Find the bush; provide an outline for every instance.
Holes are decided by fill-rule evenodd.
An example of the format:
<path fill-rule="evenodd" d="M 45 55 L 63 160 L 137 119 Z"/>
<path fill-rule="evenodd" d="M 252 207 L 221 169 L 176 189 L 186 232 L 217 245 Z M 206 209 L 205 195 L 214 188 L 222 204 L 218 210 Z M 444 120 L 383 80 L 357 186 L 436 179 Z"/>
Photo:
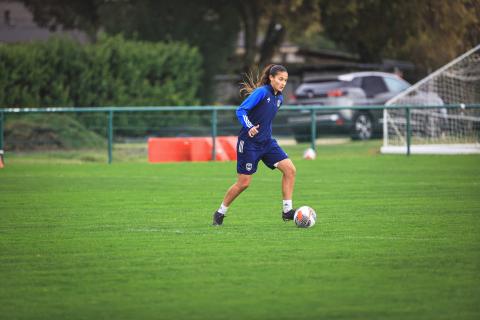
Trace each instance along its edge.
<path fill-rule="evenodd" d="M 101 37 L 98 43 L 83 46 L 71 40 L 60 38 L 54 38 L 45 42 L 22 44 L 0 44 L 0 105 L 4 107 L 47 107 L 127 105 L 131 106 L 148 105 L 189 105 L 198 104 L 198 89 L 200 85 L 201 67 L 201 57 L 197 49 L 182 43 L 159 43 L 128 41 L 117 35 L 117 37 Z"/>
<path fill-rule="evenodd" d="M 94 132 L 90 131 L 79 122 L 69 115 L 61 114 L 31 114 L 18 117 L 9 117 L 6 122 L 5 127 L 5 132 L 6 150 L 11 151 L 28 151 L 43 150 L 66 149 L 79 149 L 106 148 L 106 138 L 101 136 Z"/>
<path fill-rule="evenodd" d="M 125 40 L 121 36 L 111 37 L 102 36 L 97 44 L 81 45 L 66 38 L 54 38 L 45 42 L 17 44 L 0 44 L 0 107 L 80 107 L 111 106 L 162 106 L 194 105 L 199 103 L 198 97 L 201 78 L 201 57 L 197 49 L 179 42 L 159 43 Z M 95 122 L 103 120 L 80 116 L 77 119 L 89 127 L 100 127 L 104 124 Z M 153 123 L 151 119 L 146 118 L 139 123 L 133 123 L 136 128 L 159 126 L 165 125 L 164 121 Z M 115 115 L 115 123 L 128 127 L 129 123 L 128 115 L 119 113 Z M 137 128 L 133 134 L 137 135 L 146 134 Z M 168 122 L 171 126 L 182 121 L 179 116 L 178 121 Z"/>

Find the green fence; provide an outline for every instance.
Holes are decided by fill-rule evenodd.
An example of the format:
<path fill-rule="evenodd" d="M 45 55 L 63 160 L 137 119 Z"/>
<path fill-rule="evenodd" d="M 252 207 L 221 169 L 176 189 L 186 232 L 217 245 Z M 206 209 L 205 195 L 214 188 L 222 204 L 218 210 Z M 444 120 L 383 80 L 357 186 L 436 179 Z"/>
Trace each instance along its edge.
<path fill-rule="evenodd" d="M 8 108 L 0 109 L 0 156 L 2 156 L 5 144 L 4 135 L 4 125 L 6 117 L 13 114 L 44 113 L 73 113 L 77 114 L 90 113 L 101 113 L 105 114 L 107 118 L 106 125 L 107 145 L 108 163 L 112 163 L 113 159 L 112 150 L 113 150 L 115 123 L 115 116 L 124 113 L 163 113 L 168 112 L 172 113 L 179 112 L 211 112 L 210 121 L 211 126 L 210 131 L 213 145 L 212 154 L 212 159 L 216 158 L 215 143 L 218 132 L 218 113 L 221 111 L 227 111 L 234 114 L 237 106 L 172 106 L 150 107 L 93 107 L 71 108 Z M 410 156 L 410 149 L 412 132 L 411 121 L 411 109 L 457 109 L 461 110 L 472 109 L 476 111 L 480 111 L 480 104 L 470 105 L 457 104 L 438 106 L 439 105 L 426 106 L 416 106 L 412 105 L 394 106 L 385 107 L 384 105 L 372 106 L 320 106 L 316 105 L 306 106 L 283 106 L 279 114 L 286 110 L 291 114 L 301 112 L 305 114 L 309 114 L 310 120 L 309 127 L 311 148 L 316 149 L 317 125 L 317 114 L 330 111 L 349 110 L 355 111 L 374 110 L 402 110 L 406 120 L 406 154 Z"/>

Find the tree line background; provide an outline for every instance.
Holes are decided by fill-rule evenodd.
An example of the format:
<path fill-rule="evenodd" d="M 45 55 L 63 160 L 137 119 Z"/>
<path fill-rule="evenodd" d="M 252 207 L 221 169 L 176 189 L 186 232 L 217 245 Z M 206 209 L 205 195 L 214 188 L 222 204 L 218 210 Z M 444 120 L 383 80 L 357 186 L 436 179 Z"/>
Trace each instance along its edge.
<path fill-rule="evenodd" d="M 254 66 L 267 64 L 284 40 L 313 49 L 325 48 L 345 50 L 358 55 L 363 62 L 377 62 L 385 57 L 410 61 L 414 63 L 421 76 L 451 60 L 480 42 L 480 0 L 450 0 L 446 1 L 426 0 L 407 1 L 401 0 L 200 0 L 193 1 L 185 0 L 170 1 L 166 0 L 22 0 L 33 11 L 36 22 L 53 30 L 59 27 L 85 30 L 93 42 L 97 41 L 99 33 L 120 34 L 129 39 L 157 42 L 181 41 L 198 48 L 202 56 L 202 82 L 198 95 L 202 103 L 210 103 L 212 99 L 212 79 L 215 74 L 245 72 Z M 240 31 L 245 52 L 241 59 L 235 59 L 234 51 Z"/>

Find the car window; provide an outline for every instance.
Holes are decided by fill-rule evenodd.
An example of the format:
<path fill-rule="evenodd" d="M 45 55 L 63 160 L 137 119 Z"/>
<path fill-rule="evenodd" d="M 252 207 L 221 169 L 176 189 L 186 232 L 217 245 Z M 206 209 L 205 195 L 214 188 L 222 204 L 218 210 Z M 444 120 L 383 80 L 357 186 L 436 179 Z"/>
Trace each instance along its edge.
<path fill-rule="evenodd" d="M 351 81 L 351 85 L 354 87 L 361 87 L 362 82 L 362 78 L 361 77 L 357 77 L 355 78 Z"/>
<path fill-rule="evenodd" d="M 362 88 L 365 92 L 367 96 L 368 97 L 372 97 L 376 95 L 381 93 L 388 92 L 387 86 L 386 85 L 382 78 L 377 76 L 367 76 L 362 79 Z"/>
<path fill-rule="evenodd" d="M 339 88 L 343 86 L 344 86 L 343 82 L 335 81 L 336 82 L 332 82 L 310 83 L 306 83 L 301 85 L 297 88 L 296 93 L 298 95 L 303 95 L 308 93 L 309 92 L 315 93 L 317 94 L 326 92 L 333 89 Z"/>
<path fill-rule="evenodd" d="M 398 80 L 393 78 L 385 77 L 384 79 L 389 90 L 389 91 L 394 92 L 399 92 L 403 91 L 409 87 L 409 84 L 404 81 Z"/>

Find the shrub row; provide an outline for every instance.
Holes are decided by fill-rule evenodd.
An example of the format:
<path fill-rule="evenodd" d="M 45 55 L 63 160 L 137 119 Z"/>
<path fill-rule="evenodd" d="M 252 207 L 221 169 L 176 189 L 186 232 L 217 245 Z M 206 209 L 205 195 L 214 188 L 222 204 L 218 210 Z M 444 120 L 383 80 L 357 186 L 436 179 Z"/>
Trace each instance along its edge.
<path fill-rule="evenodd" d="M 88 129 L 69 115 L 63 114 L 30 114 L 26 115 L 16 115 L 10 116 L 5 127 L 5 150 L 10 151 L 33 151 L 44 150 L 67 149 L 92 149 L 105 148 L 106 144 L 106 138 Z"/>
<path fill-rule="evenodd" d="M 128 41 L 119 36 L 115 37 L 103 36 L 96 44 L 82 45 L 68 39 L 54 38 L 48 41 L 24 44 L 0 44 L 0 107 L 64 107 L 105 106 L 114 105 L 118 106 L 161 105 L 191 105 L 198 104 L 198 90 L 200 83 L 202 58 L 197 49 L 182 43 L 159 43 Z"/>
<path fill-rule="evenodd" d="M 72 40 L 64 38 L 53 38 L 45 42 L 14 44 L 0 44 L 0 107 L 70 107 L 175 105 L 194 105 L 199 103 L 199 90 L 202 72 L 202 59 L 197 49 L 179 42 L 161 43 L 134 41 L 128 41 L 119 36 L 115 37 L 102 36 L 96 44 L 82 45 Z M 84 130 L 76 130 L 77 135 L 68 134 L 61 121 L 53 121 L 61 119 L 74 127 L 77 119 L 86 127 L 104 137 L 106 118 L 88 114 L 77 114 L 58 117 L 40 116 L 32 118 L 42 121 L 29 121 L 28 125 L 18 119 L 7 116 L 8 131 L 6 137 L 7 143 L 10 149 L 60 148 L 91 147 L 84 139 L 93 137 Z M 115 126 L 134 129 L 118 130 L 116 134 L 138 136 L 148 134 L 152 127 L 172 126 L 185 121 L 185 115 L 178 113 L 175 117 L 155 119 L 131 117 L 127 114 L 121 113 L 115 115 Z M 27 145 L 28 139 L 34 146 Z"/>

